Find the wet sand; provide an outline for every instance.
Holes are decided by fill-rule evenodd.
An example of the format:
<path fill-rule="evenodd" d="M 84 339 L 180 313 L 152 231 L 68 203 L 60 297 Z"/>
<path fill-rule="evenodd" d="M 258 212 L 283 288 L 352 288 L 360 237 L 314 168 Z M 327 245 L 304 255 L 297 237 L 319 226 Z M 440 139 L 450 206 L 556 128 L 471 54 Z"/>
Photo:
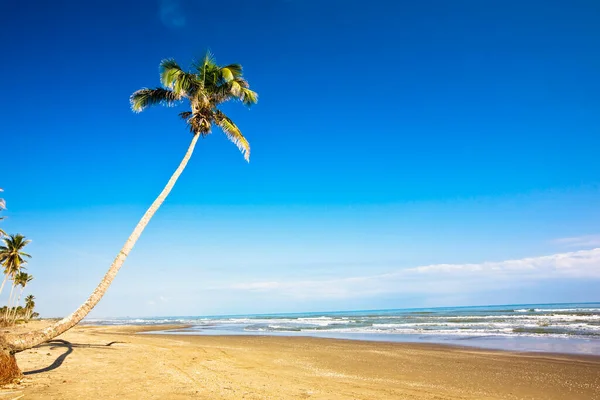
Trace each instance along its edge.
<path fill-rule="evenodd" d="M 385 343 L 297 337 L 207 336 L 177 336 L 135 333 L 147 328 L 136 326 L 80 326 L 63 335 L 56 341 L 16 355 L 19 365 L 26 375 L 21 384 L 7 387 L 0 391 L 0 398 L 47 399 L 349 399 L 600 399 L 600 357 L 548 354 L 514 353 L 422 344 Z"/>

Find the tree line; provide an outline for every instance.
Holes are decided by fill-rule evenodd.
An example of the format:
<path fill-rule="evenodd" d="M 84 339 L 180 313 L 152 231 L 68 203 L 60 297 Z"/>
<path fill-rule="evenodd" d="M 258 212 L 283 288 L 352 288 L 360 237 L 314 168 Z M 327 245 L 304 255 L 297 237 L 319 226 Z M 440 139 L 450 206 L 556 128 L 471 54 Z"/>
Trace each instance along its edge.
<path fill-rule="evenodd" d="M 11 281 L 11 287 L 7 305 L 0 309 L 0 325 L 5 326 L 9 326 L 21 321 L 28 321 L 32 318 L 39 317 L 38 313 L 34 312 L 35 304 L 35 297 L 30 294 L 25 297 L 25 302 L 24 307 L 19 304 L 26 287 L 34 278 L 32 275 L 25 272 L 27 262 L 24 258 L 31 258 L 31 256 L 23 250 L 31 241 L 26 239 L 22 234 L 8 234 L 0 228 L 0 265 L 3 270 L 4 278 L 0 287 L 0 294 L 1 294 L 7 282 Z M 0 198 L 0 211 L 6 210 L 6 201 Z M 0 216 L 0 221 L 4 219 L 4 216 Z M 0 188 L 0 192 L 4 191 Z"/>

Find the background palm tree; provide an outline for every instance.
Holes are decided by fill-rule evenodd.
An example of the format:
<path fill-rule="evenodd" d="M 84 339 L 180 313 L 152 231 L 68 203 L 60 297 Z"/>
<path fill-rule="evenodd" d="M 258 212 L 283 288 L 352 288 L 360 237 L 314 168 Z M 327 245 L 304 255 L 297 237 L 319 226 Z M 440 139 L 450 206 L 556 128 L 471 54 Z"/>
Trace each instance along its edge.
<path fill-rule="evenodd" d="M 12 320 L 15 321 L 17 316 L 17 309 L 16 309 L 19 305 L 20 300 L 24 290 L 28 283 L 32 281 L 34 279 L 33 276 L 27 273 L 23 272 L 20 272 L 16 275 L 15 280 L 16 284 L 21 286 L 21 290 L 15 304 L 15 308 L 13 311 Z"/>
<path fill-rule="evenodd" d="M 6 236 L 2 240 L 3 244 L 0 248 L 0 265 L 3 267 L 5 276 L 1 286 L 0 287 L 0 293 L 1 293 L 6 282 L 9 277 L 12 278 L 18 273 L 26 262 L 23 257 L 31 258 L 31 256 L 23 251 L 26 245 L 30 243 L 30 240 L 26 240 L 24 236 L 20 234 Z"/>
<path fill-rule="evenodd" d="M 21 286 L 25 285 L 28 278 L 28 274 L 20 270 L 24 267 L 24 263 L 20 265 L 19 270 L 14 270 L 11 277 L 12 281 L 11 290 L 9 295 L 7 307 L 4 318 L 5 321 L 10 321 L 15 307 L 18 306 L 18 302 L 13 304 L 13 294 L 14 290 L 17 286 Z M 20 294 L 19 297 L 20 300 Z"/>
<path fill-rule="evenodd" d="M 243 78 L 241 65 L 237 64 L 218 66 L 212 54 L 208 53 L 201 61 L 193 63 L 193 71 L 183 71 L 173 59 L 163 60 L 160 65 L 161 72 L 160 76 L 162 87 L 153 89 L 144 88 L 133 93 L 130 99 L 133 111 L 139 112 L 150 106 L 159 104 L 170 105 L 186 100 L 190 110 L 182 112 L 178 115 L 185 120 L 192 134 L 192 140 L 183 159 L 163 190 L 143 216 L 97 287 L 87 300 L 73 313 L 45 329 L 19 334 L 7 334 L 0 338 L 2 349 L 0 353 L 0 363 L 6 366 L 4 376 L 0 376 L 0 382 L 12 379 L 20 373 L 13 354 L 37 345 L 53 338 L 68 330 L 82 320 L 100 300 L 110 285 L 134 245 L 152 217 L 166 198 L 190 159 L 199 136 L 204 136 L 210 133 L 213 124 L 219 126 L 228 138 L 240 149 L 246 160 L 249 160 L 250 145 L 239 129 L 218 107 L 221 103 L 236 99 L 249 106 L 257 102 L 258 96 L 254 91 L 250 90 L 248 82 Z"/>
<path fill-rule="evenodd" d="M 29 320 L 35 306 L 35 297 L 32 295 L 27 295 L 25 299 L 25 311 L 26 309 L 25 318 L 27 320 Z"/>

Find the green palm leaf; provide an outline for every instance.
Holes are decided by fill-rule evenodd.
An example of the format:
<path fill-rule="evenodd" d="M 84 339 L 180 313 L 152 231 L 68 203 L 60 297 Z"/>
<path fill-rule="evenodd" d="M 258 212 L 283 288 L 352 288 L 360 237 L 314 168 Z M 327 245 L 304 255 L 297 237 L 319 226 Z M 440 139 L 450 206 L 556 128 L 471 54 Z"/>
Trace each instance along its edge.
<path fill-rule="evenodd" d="M 258 94 L 248 88 L 242 88 L 242 92 L 241 99 L 243 103 L 249 107 L 258 102 Z"/>
<path fill-rule="evenodd" d="M 221 77 L 224 83 L 225 82 L 229 82 L 233 80 L 234 79 L 234 75 L 232 71 L 230 69 L 226 68 L 221 68 Z"/>
<path fill-rule="evenodd" d="M 239 148 L 247 162 L 249 162 L 250 154 L 250 146 L 248 141 L 243 135 L 238 127 L 234 124 L 232 120 L 223 113 L 221 111 L 217 110 L 214 118 L 215 122 L 223 131 L 230 141 L 231 141 Z"/>
<path fill-rule="evenodd" d="M 207 135 L 211 132 L 211 127 L 214 123 L 219 126 L 230 140 L 240 149 L 246 160 L 249 160 L 250 150 L 250 145 L 239 129 L 230 118 L 217 109 L 219 105 L 227 101 L 235 99 L 239 100 L 249 107 L 258 102 L 258 94 L 250 89 L 250 85 L 243 77 L 241 64 L 231 64 L 220 67 L 211 52 L 207 51 L 203 58 L 192 63 L 192 71 L 184 71 L 174 59 L 165 59 L 160 62 L 160 78 L 163 88 L 150 89 L 144 88 L 133 93 L 130 100 L 133 110 L 139 112 L 150 106 L 160 104 L 171 106 L 181 100 L 187 100 L 190 106 L 189 110 L 178 114 L 188 125 L 192 134 Z"/>
<path fill-rule="evenodd" d="M 188 120 L 188 119 L 192 114 L 192 112 L 186 111 L 184 112 L 182 112 L 178 114 L 182 119 L 187 120 Z"/>
<path fill-rule="evenodd" d="M 166 88 L 173 89 L 173 85 L 180 73 L 184 72 L 175 61 L 174 59 L 166 59 L 161 61 L 160 66 L 160 76 L 161 84 Z"/>
<path fill-rule="evenodd" d="M 200 88 L 200 83 L 197 76 L 193 74 L 184 72 L 180 73 L 175 81 L 173 89 L 174 92 L 181 96 L 191 96 Z"/>
<path fill-rule="evenodd" d="M 241 65 L 239 64 L 232 64 L 222 67 L 222 69 L 228 69 L 232 74 L 234 78 L 238 78 L 242 76 L 242 71 L 243 69 Z"/>
<path fill-rule="evenodd" d="M 136 112 L 140 112 L 144 109 L 150 106 L 161 104 L 168 106 L 172 106 L 181 99 L 181 97 L 169 89 L 157 88 L 153 89 L 143 88 L 133 93 L 130 98 L 131 107 Z"/>

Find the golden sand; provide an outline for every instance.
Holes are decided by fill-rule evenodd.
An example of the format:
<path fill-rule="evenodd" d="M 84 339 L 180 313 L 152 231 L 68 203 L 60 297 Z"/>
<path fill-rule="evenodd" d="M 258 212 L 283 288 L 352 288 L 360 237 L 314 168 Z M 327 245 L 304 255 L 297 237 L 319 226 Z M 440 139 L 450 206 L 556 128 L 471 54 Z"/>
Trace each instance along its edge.
<path fill-rule="evenodd" d="M 135 334 L 141 327 L 111 327 L 79 326 L 61 336 L 59 340 L 19 354 L 18 363 L 26 375 L 21 384 L 10 386 L 0 391 L 0 399 L 12 399 L 24 395 L 23 399 L 485 399 L 600 399 L 600 357 L 524 354 L 439 346 L 291 337 L 238 337 L 172 336 L 152 334 Z"/>

